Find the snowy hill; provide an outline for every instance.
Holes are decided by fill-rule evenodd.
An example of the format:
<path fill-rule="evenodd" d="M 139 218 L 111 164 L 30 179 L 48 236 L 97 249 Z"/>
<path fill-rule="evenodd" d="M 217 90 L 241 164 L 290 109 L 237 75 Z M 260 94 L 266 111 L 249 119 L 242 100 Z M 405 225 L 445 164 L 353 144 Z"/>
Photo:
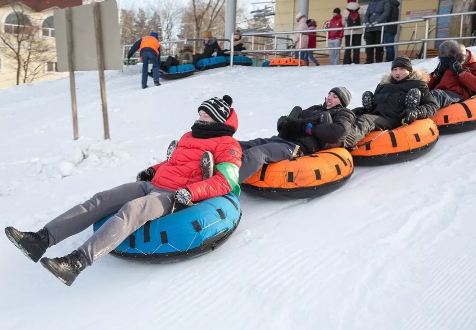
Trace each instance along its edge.
<path fill-rule="evenodd" d="M 430 154 L 411 162 L 376 168 L 357 168 L 347 185 L 332 194 L 309 200 L 270 201 L 241 194 L 243 218 L 234 235 L 219 249 L 203 257 L 171 265 L 141 265 L 107 256 L 85 271 L 71 287 L 66 287 L 39 265 L 25 258 L 3 235 L 0 239 L 0 314 L 0 329 L 230 329 L 346 329 L 357 330 L 476 329 L 476 225 L 474 221 L 476 189 L 476 132 L 442 137 Z M 90 197 L 95 193 L 135 179 L 137 172 L 165 158 L 165 151 L 170 141 L 179 137 L 192 126 L 200 102 L 214 96 L 231 95 L 240 121 L 237 139 L 271 136 L 275 131 L 277 117 L 289 112 L 294 105 L 308 106 L 321 103 L 332 86 L 346 86 L 354 96 L 350 107 L 359 106 L 362 92 L 374 89 L 381 76 L 391 68 L 389 64 L 299 68 L 223 68 L 200 73 L 190 78 L 163 82 L 162 86 L 141 90 L 139 67 L 106 74 L 111 140 L 103 141 L 102 117 L 97 72 L 77 74 L 80 141 L 73 141 L 69 81 L 65 79 L 0 90 L 0 226 L 12 225 L 23 230 L 37 230 L 54 217 Z M 70 253 L 92 233 L 86 231 L 50 249 L 46 255 L 55 257 Z M 414 67 L 432 71 L 438 60 L 414 61 Z"/>

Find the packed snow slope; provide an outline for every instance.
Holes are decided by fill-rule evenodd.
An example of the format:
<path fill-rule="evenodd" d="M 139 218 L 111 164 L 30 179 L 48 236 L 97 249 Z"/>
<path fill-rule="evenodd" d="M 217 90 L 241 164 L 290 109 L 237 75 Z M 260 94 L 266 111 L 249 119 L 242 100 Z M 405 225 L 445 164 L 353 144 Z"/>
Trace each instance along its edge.
<path fill-rule="evenodd" d="M 39 265 L 28 260 L 4 236 L 0 237 L 0 329 L 206 329 L 348 329 L 357 330 L 476 329 L 476 203 L 476 131 L 441 137 L 434 150 L 413 162 L 374 168 L 356 168 L 354 175 L 342 189 L 320 198 L 277 202 L 241 194 L 243 218 L 236 232 L 220 249 L 199 258 L 171 265 L 142 265 L 106 256 L 81 274 L 71 288 L 65 286 Z M 80 140 L 73 141 L 69 80 L 65 79 L 0 90 L 0 225 L 35 231 L 61 213 L 101 191 L 134 180 L 137 172 L 164 159 L 168 143 L 189 130 L 197 116 L 197 109 L 202 101 L 215 96 L 231 95 L 241 123 L 235 138 L 248 139 L 273 136 L 276 130 L 276 120 L 297 105 L 307 107 L 321 102 L 333 86 L 346 86 L 353 95 L 351 107 L 360 106 L 360 95 L 367 90 L 374 90 L 382 75 L 390 69 L 390 64 L 288 68 L 263 68 L 241 67 L 216 69 L 175 81 L 163 81 L 162 87 L 140 88 L 140 66 L 106 74 L 111 140 L 103 140 L 102 116 L 97 72 L 77 74 Z M 87 230 L 50 249 L 46 255 L 50 257 L 63 256 L 78 247 L 92 232 Z M 437 59 L 413 62 L 415 67 L 431 71 L 437 66 Z"/>

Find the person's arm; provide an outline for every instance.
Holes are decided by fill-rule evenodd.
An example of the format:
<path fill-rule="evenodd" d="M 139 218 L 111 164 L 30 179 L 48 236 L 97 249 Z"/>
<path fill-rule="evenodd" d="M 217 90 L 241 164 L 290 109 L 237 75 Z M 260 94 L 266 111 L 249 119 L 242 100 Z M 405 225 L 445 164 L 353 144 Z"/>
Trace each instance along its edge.
<path fill-rule="evenodd" d="M 326 143 L 332 144 L 342 142 L 349 133 L 351 128 L 355 121 L 355 115 L 350 110 L 344 109 L 338 112 L 332 119 L 332 123 L 324 124 L 313 125 L 310 129 L 311 130 L 307 129 L 308 134 L 314 136 L 319 140 Z"/>
<path fill-rule="evenodd" d="M 384 6 L 384 10 L 382 14 L 379 16 L 375 22 L 378 23 L 382 23 L 387 22 L 388 19 L 391 11 L 391 6 L 388 0 L 385 0 Z"/>
<path fill-rule="evenodd" d="M 238 182 L 239 176 L 239 169 L 241 166 L 241 161 L 242 151 L 238 142 L 234 139 L 230 139 L 228 142 L 221 143 L 213 155 L 216 166 L 216 174 L 209 179 L 193 183 L 186 186 L 187 190 L 191 193 L 192 198 L 192 202 L 200 201 L 214 197 L 221 196 L 233 192 L 236 194 L 240 194 L 240 187 Z"/>
<path fill-rule="evenodd" d="M 420 104 L 420 105 L 416 107 L 419 112 L 418 119 L 422 119 L 429 118 L 435 115 L 439 109 L 439 106 L 437 102 L 433 96 L 430 92 L 428 88 L 425 83 L 425 85 L 419 88 L 421 93 Z"/>
<path fill-rule="evenodd" d="M 128 53 L 127 57 L 130 59 L 134 54 L 140 47 L 142 39 L 140 39 L 136 41 L 131 48 Z"/>

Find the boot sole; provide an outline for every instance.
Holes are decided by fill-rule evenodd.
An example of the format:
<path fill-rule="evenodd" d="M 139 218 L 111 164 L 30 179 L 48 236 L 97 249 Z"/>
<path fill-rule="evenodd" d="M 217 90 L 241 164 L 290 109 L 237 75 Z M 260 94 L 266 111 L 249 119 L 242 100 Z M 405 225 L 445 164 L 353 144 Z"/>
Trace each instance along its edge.
<path fill-rule="evenodd" d="M 214 163 L 213 156 L 210 154 L 212 153 L 207 152 L 202 155 L 201 162 L 202 176 L 204 181 L 205 180 L 211 178 L 213 175 L 214 167 Z M 203 170 L 206 165 L 209 169 L 207 174 Z M 203 165 L 205 159 L 206 161 L 205 165 L 204 163 Z"/>
<path fill-rule="evenodd" d="M 36 263 L 40 260 L 41 257 L 36 260 L 35 260 L 25 248 L 19 244 L 13 234 L 10 231 L 8 226 L 6 229 L 5 227 L 5 233 L 7 237 L 12 243 L 14 245 L 27 257 L 31 260 Z"/>
<path fill-rule="evenodd" d="M 69 281 L 62 278 L 56 273 L 56 267 L 50 264 L 50 260 L 46 258 L 44 258 L 40 260 L 41 265 L 46 269 L 58 279 L 63 283 L 68 286 L 71 286 L 74 281 L 74 279 Z"/>

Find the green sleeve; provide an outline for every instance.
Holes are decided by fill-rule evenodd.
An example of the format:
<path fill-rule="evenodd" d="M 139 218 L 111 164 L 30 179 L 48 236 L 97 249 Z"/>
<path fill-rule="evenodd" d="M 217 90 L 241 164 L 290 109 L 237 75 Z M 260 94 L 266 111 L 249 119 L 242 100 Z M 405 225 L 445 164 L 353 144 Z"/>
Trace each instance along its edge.
<path fill-rule="evenodd" d="M 241 189 L 239 183 L 239 170 L 238 166 L 228 162 L 223 162 L 216 165 L 216 169 L 226 178 L 229 184 L 232 189 L 232 192 L 236 194 L 236 195 L 240 195 L 241 191 Z"/>

